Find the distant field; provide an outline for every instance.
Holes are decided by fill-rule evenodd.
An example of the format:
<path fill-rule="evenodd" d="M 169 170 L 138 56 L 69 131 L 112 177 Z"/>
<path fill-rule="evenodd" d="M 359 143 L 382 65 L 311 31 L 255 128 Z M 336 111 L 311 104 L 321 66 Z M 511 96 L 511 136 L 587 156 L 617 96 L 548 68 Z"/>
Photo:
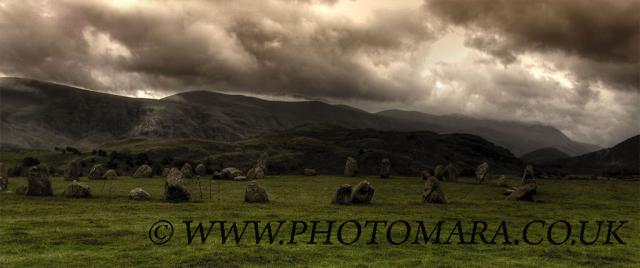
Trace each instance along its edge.
<path fill-rule="evenodd" d="M 415 178 L 369 179 L 376 190 L 372 205 L 342 206 L 329 204 L 336 187 L 344 183 L 357 184 L 359 178 L 279 176 L 258 181 L 268 192 L 271 202 L 266 204 L 247 204 L 243 202 L 245 182 L 222 181 L 212 185 L 213 199 L 209 199 L 209 180 L 202 180 L 204 200 L 178 204 L 162 202 L 163 179 L 159 177 L 148 179 L 121 178 L 113 182 L 109 198 L 109 182 L 88 180 L 95 198 L 87 200 L 68 199 L 59 195 L 67 183 L 60 178 L 54 178 L 55 197 L 28 197 L 14 194 L 15 187 L 27 184 L 24 178 L 11 178 L 9 192 L 0 193 L 0 267 L 25 266 L 88 266 L 109 267 L 146 266 L 196 266 L 225 267 L 266 265 L 273 266 L 469 266 L 588 266 L 640 266 L 640 210 L 640 181 L 539 181 L 538 203 L 504 202 L 503 189 L 490 184 L 476 185 L 469 179 L 444 183 L 444 190 L 451 203 L 443 205 L 421 203 L 422 180 Z M 204 246 L 198 240 L 189 246 L 186 241 L 184 220 L 207 223 L 211 220 L 241 221 L 246 220 L 276 221 L 281 220 L 323 221 L 335 220 L 339 223 L 352 220 L 424 221 L 429 228 L 441 219 L 451 225 L 443 229 L 443 236 L 447 238 L 454 223 L 461 219 L 465 235 L 471 232 L 473 219 L 488 222 L 488 237 L 492 236 L 501 221 L 508 221 L 510 238 L 518 239 L 525 224 L 533 220 L 544 220 L 549 223 L 563 219 L 574 225 L 570 240 L 579 240 L 579 221 L 586 220 L 592 222 L 597 220 L 630 221 L 617 232 L 627 244 L 603 245 L 607 231 L 605 225 L 597 243 L 593 245 L 572 244 L 552 245 L 547 242 L 537 246 L 521 243 L 517 245 L 489 244 L 459 245 L 456 238 L 452 244 L 413 244 L 409 242 L 396 246 L 387 242 L 384 229 L 379 230 L 377 245 L 367 245 L 371 230 L 364 227 L 362 237 L 353 245 L 341 245 L 333 234 L 331 246 L 322 244 L 308 245 L 309 232 L 296 238 L 297 245 L 288 244 L 289 232 L 278 238 L 286 241 L 283 245 L 263 242 L 257 245 L 249 239 L 221 244 L 216 226 Z M 163 245 L 155 245 L 149 239 L 149 227 L 160 219 L 170 221 L 176 229 L 172 240 Z M 152 194 L 152 201 L 136 202 L 127 199 L 128 190 L 140 186 Z M 532 228 L 530 236 L 538 239 L 546 236 L 542 228 Z M 199 195 L 194 179 L 189 181 L 192 196 L 198 199 Z M 392 239 L 401 240 L 404 234 L 399 228 L 392 233 Z M 562 228 L 557 228 L 556 240 L 561 240 Z M 593 226 L 589 226 L 587 238 L 592 238 Z M 326 236 L 319 234 L 318 242 L 323 242 Z M 326 229 L 328 224 L 322 223 L 319 229 Z M 255 234 L 251 229 L 246 236 L 251 237 Z M 347 238 L 354 238 L 353 232 L 348 232 Z M 408 241 L 415 241 L 412 232 Z"/>

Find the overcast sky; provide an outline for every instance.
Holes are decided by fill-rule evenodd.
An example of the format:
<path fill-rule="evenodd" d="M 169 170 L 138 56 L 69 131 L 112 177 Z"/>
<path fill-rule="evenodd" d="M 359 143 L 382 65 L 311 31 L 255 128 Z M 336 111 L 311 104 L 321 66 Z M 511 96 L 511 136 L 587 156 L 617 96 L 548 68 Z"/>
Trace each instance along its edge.
<path fill-rule="evenodd" d="M 181 91 L 203 89 L 255 95 L 275 99 L 311 99 L 352 105 L 372 112 L 394 108 L 440 114 L 456 113 L 482 118 L 538 122 L 556 127 L 575 140 L 608 146 L 640 132 L 640 0 L 535 1 L 524 0 L 342 1 L 236 1 L 58 1 L 0 0 L 0 76 L 16 76 L 49 80 L 122 95 L 159 98 Z"/>

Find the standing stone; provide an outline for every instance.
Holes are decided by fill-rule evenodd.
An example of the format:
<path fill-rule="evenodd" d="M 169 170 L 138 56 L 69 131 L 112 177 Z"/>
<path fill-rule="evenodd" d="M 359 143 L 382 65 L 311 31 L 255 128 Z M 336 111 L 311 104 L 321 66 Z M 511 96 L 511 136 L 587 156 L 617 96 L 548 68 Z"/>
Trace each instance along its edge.
<path fill-rule="evenodd" d="M 248 181 L 251 179 L 247 179 L 249 178 L 245 176 L 237 176 L 232 179 L 235 181 Z"/>
<path fill-rule="evenodd" d="M 104 173 L 103 178 L 107 180 L 114 180 L 118 178 L 117 172 L 113 169 L 109 169 Z"/>
<path fill-rule="evenodd" d="M 81 175 L 81 170 L 79 165 L 76 160 L 73 160 L 69 162 L 65 168 L 63 176 L 64 176 L 65 180 L 78 180 Z"/>
<path fill-rule="evenodd" d="M 310 169 L 306 168 L 305 170 L 304 168 L 303 174 L 306 176 L 315 176 L 317 175 L 317 171 L 314 169 Z"/>
<path fill-rule="evenodd" d="M 203 164 L 198 164 L 195 169 L 195 172 L 197 176 L 203 177 L 207 175 L 207 170 L 205 165 Z"/>
<path fill-rule="evenodd" d="M 265 151 L 259 158 L 256 163 L 256 168 L 261 168 L 265 175 L 267 173 L 268 163 L 268 155 Z"/>
<path fill-rule="evenodd" d="M 351 194 L 351 203 L 354 204 L 369 204 L 374 194 L 375 190 L 366 179 L 365 181 L 361 181 L 358 185 L 356 185 Z"/>
<path fill-rule="evenodd" d="M 76 180 L 72 181 L 63 192 L 63 196 L 73 198 L 91 198 L 92 196 L 89 185 L 85 184 L 86 183 L 81 183 Z"/>
<path fill-rule="evenodd" d="M 27 188 L 26 195 L 35 196 L 53 196 L 52 182 L 49 176 L 47 168 L 42 166 L 33 166 L 28 171 L 28 184 Z"/>
<path fill-rule="evenodd" d="M 445 169 L 446 172 L 445 175 L 447 181 L 455 181 L 457 180 L 458 170 L 454 164 L 453 163 L 449 163 Z"/>
<path fill-rule="evenodd" d="M 267 202 L 269 201 L 267 193 L 265 189 L 257 185 L 256 181 L 252 179 L 248 184 L 246 188 L 245 195 L 245 202 L 250 203 L 260 203 Z"/>
<path fill-rule="evenodd" d="M 344 171 L 344 175 L 348 177 L 355 177 L 358 173 L 358 169 L 357 160 L 351 157 L 348 157 L 346 161 Z"/>
<path fill-rule="evenodd" d="M 423 194 L 423 203 L 447 203 L 447 200 L 442 189 L 441 182 L 437 178 L 433 177 L 429 177 L 425 183 Z"/>
<path fill-rule="evenodd" d="M 190 200 L 190 194 L 185 184 L 184 180 L 184 176 L 181 171 L 176 168 L 172 168 L 167 176 L 165 183 L 164 200 L 170 202 L 184 202 Z"/>
<path fill-rule="evenodd" d="M 529 183 L 535 183 L 534 170 L 532 165 L 528 164 L 525 168 L 524 173 L 522 179 L 522 183 L 523 185 Z"/>
<path fill-rule="evenodd" d="M 475 172 L 476 177 L 476 181 L 477 183 L 481 183 L 484 182 L 486 177 L 487 177 L 489 169 L 489 165 L 486 161 L 478 166 Z"/>
<path fill-rule="evenodd" d="M 255 173 L 256 179 L 264 179 L 265 175 L 264 169 L 260 167 L 256 167 L 255 169 Z"/>
<path fill-rule="evenodd" d="M 172 169 L 170 168 L 166 167 L 162 169 L 161 175 L 162 177 L 166 177 L 169 173 L 169 171 Z"/>
<path fill-rule="evenodd" d="M 511 201 L 534 201 L 533 196 L 536 192 L 537 186 L 537 184 L 532 182 L 533 183 L 528 183 L 520 186 L 514 189 L 514 190 L 510 192 L 509 196 L 507 196 L 506 200 Z"/>
<path fill-rule="evenodd" d="M 332 201 L 333 204 L 338 204 L 343 205 L 350 204 L 351 200 L 352 186 L 348 184 L 343 184 L 337 189 Z"/>
<path fill-rule="evenodd" d="M 185 163 L 182 167 L 180 171 L 182 172 L 185 178 L 192 178 L 192 176 L 193 172 L 192 167 L 189 163 Z"/>
<path fill-rule="evenodd" d="M 445 175 L 445 171 L 444 166 L 440 165 L 437 165 L 434 170 L 434 175 L 437 179 L 441 181 L 444 180 Z"/>
<path fill-rule="evenodd" d="M 256 179 L 255 168 L 251 168 L 253 169 L 248 170 L 246 176 L 249 180 L 254 180 Z"/>
<path fill-rule="evenodd" d="M 142 201 L 146 200 L 150 200 L 151 196 L 150 194 L 143 189 L 138 187 L 133 189 L 129 192 L 128 196 L 130 200 Z"/>
<path fill-rule="evenodd" d="M 263 179 L 264 177 L 264 173 L 262 169 L 263 168 L 257 167 L 255 168 L 253 168 L 248 171 L 247 174 L 246 178 L 249 180 Z"/>
<path fill-rule="evenodd" d="M 99 180 L 103 179 L 103 176 L 106 171 L 106 168 L 101 164 L 95 164 L 90 170 L 88 176 L 89 179 L 94 180 Z"/>
<path fill-rule="evenodd" d="M 145 164 L 143 165 L 142 165 L 134 172 L 133 177 L 136 178 L 152 178 L 153 176 L 153 170 L 151 167 L 151 166 Z"/>
<path fill-rule="evenodd" d="M 221 172 L 222 178 L 225 179 L 230 180 L 236 178 L 234 177 L 242 176 L 242 171 L 239 170 L 239 169 L 231 167 L 227 167 L 229 168 L 224 168 Z"/>
<path fill-rule="evenodd" d="M 385 158 L 381 160 L 381 167 L 380 178 L 389 178 L 391 174 L 391 162 L 389 159 Z"/>

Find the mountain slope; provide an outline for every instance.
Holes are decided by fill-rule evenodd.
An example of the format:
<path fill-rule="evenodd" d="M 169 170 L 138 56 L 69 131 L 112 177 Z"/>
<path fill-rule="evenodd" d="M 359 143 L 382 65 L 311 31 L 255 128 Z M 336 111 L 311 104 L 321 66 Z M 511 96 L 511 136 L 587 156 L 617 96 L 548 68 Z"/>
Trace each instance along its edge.
<path fill-rule="evenodd" d="M 589 151 L 589 147 L 572 141 L 556 129 L 550 127 L 517 123 L 474 119 L 462 116 L 437 116 L 414 112 L 390 111 L 374 114 L 344 105 L 333 105 L 316 101 L 285 102 L 281 101 L 269 101 L 246 96 L 230 95 L 206 91 L 194 91 L 177 94 L 160 100 L 132 98 L 101 93 L 47 82 L 17 78 L 0 78 L 0 148 L 46 148 L 70 146 L 82 148 L 92 148 L 106 142 L 137 137 L 162 138 L 188 138 L 233 141 L 254 137 L 268 131 L 286 129 L 308 123 L 327 123 L 351 129 L 371 128 L 381 130 L 412 131 L 434 131 L 440 133 L 466 133 L 478 135 L 519 155 L 542 147 L 554 147 L 573 155 Z"/>
<path fill-rule="evenodd" d="M 530 152 L 525 154 L 519 158 L 526 162 L 537 165 L 556 160 L 567 158 L 570 156 L 565 153 L 554 148 L 547 147 Z"/>
<path fill-rule="evenodd" d="M 442 115 L 440 116 L 411 111 L 391 110 L 379 112 L 376 114 L 389 119 L 399 120 L 407 122 L 411 122 L 414 129 L 427 128 L 439 133 L 467 133 L 480 136 L 498 145 L 508 148 L 516 155 L 521 155 L 541 148 L 550 147 L 556 148 L 572 156 L 578 155 L 597 150 L 599 147 L 573 141 L 567 137 L 560 131 L 552 127 L 534 124 L 515 122 L 491 120 L 484 120 L 458 115 Z"/>
<path fill-rule="evenodd" d="M 573 174 L 592 174 L 613 176 L 640 175 L 640 135 L 636 135 L 610 148 L 604 149 L 575 157 L 567 158 L 549 162 L 542 167 L 553 173 L 562 175 Z"/>

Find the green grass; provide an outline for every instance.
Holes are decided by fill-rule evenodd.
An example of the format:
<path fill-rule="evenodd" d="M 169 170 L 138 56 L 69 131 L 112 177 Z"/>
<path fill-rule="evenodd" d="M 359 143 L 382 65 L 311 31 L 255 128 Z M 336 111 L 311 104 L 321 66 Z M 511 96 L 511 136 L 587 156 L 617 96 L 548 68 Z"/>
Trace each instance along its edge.
<path fill-rule="evenodd" d="M 112 183 L 111 199 L 103 181 L 89 181 L 95 198 L 87 200 L 66 199 L 59 195 L 67 183 L 60 178 L 54 178 L 55 197 L 27 197 L 11 193 L 15 188 L 26 183 L 24 178 L 10 179 L 10 192 L 0 193 L 0 266 L 108 266 L 115 267 L 138 266 L 278 266 L 506 266 L 640 266 L 639 189 L 640 183 L 636 181 L 539 181 L 538 202 L 532 203 L 503 201 L 502 189 L 489 184 L 475 185 L 468 179 L 458 182 L 444 182 L 444 190 L 451 203 L 443 205 L 421 204 L 422 180 L 415 178 L 369 179 L 376 190 L 372 205 L 342 206 L 329 204 L 335 188 L 344 183 L 356 184 L 360 179 L 323 176 L 314 177 L 278 176 L 258 181 L 268 192 L 271 202 L 266 204 L 247 204 L 243 202 L 245 182 L 223 181 L 213 185 L 213 200 L 208 199 L 209 180 L 202 181 L 205 194 L 204 201 L 177 204 L 162 202 L 163 178 L 142 179 L 122 178 Z M 244 239 L 238 246 L 234 243 L 221 244 L 215 231 L 205 244 L 186 245 L 184 220 L 206 223 L 210 220 L 240 221 L 245 220 L 275 221 L 280 220 L 336 220 L 340 222 L 353 219 L 361 221 L 368 220 L 423 220 L 428 227 L 441 219 L 451 223 L 462 219 L 464 232 L 471 232 L 471 220 L 483 220 L 489 223 L 489 233 L 493 234 L 501 220 L 509 222 L 509 234 L 512 239 L 520 237 L 522 226 L 532 220 L 568 220 L 577 228 L 580 220 L 629 220 L 618 233 L 628 244 L 603 245 L 606 228 L 595 246 L 565 244 L 557 246 L 546 243 L 536 246 L 522 244 L 516 245 L 488 244 L 466 245 L 403 244 L 397 247 L 386 242 L 383 230 L 379 234 L 380 245 L 367 245 L 370 229 L 365 228 L 363 236 L 356 244 L 348 246 L 337 243 L 335 234 L 332 238 L 333 245 L 307 245 L 308 235 L 298 236 L 296 245 L 259 244 Z M 152 224 L 162 219 L 172 222 L 175 228 L 173 240 L 159 247 L 149 242 L 148 231 Z M 140 186 L 152 194 L 152 201 L 134 202 L 127 199 L 128 190 Z M 531 237 L 543 237 L 542 228 L 534 228 Z M 199 195 L 192 179 L 188 184 L 195 198 Z M 453 224 L 444 230 L 442 235 L 447 237 Z M 403 233 L 393 232 L 393 237 L 398 240 Z M 578 234 L 575 229 L 572 238 L 578 240 Z M 288 233 L 278 237 L 288 240 Z"/>

